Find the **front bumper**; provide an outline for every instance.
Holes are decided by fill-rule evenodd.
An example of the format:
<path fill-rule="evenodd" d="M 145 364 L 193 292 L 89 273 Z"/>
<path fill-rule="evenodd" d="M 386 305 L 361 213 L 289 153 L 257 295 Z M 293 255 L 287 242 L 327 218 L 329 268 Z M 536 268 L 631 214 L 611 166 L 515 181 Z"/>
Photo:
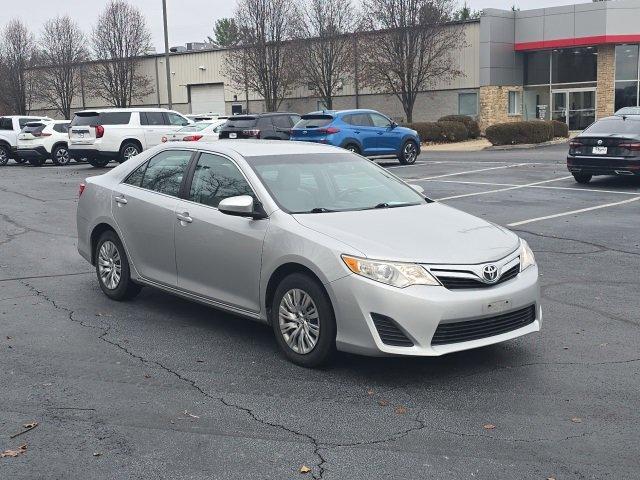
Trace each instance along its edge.
<path fill-rule="evenodd" d="M 581 173 L 593 175 L 640 175 L 640 159 L 636 157 L 627 158 L 623 157 L 608 157 L 586 156 L 579 156 L 567 155 L 567 169 L 573 173 Z"/>
<path fill-rule="evenodd" d="M 27 160 L 45 160 L 50 158 L 50 154 L 43 145 L 31 148 L 17 148 L 17 157 Z"/>
<path fill-rule="evenodd" d="M 335 309 L 337 328 L 336 344 L 339 350 L 372 356 L 389 355 L 436 356 L 498 343 L 540 330 L 542 318 L 537 266 L 533 266 L 520 273 L 513 279 L 487 289 L 449 290 L 441 286 L 413 286 L 402 289 L 389 286 L 352 274 L 332 282 L 327 285 Z M 474 319 L 484 319 L 491 316 L 522 309 L 535 304 L 535 320 L 521 328 L 473 340 L 454 343 L 432 345 L 431 341 L 439 324 Z M 414 346 L 395 346 L 384 343 L 372 319 L 372 313 L 392 318 L 411 342 Z M 510 302 L 504 311 L 488 313 L 489 305 L 506 301 Z"/>

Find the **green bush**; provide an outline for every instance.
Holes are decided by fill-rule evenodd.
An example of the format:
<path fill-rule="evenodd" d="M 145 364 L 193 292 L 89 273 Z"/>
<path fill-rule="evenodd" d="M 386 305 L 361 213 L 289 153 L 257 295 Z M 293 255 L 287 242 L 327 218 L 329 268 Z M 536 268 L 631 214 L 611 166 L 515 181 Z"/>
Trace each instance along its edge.
<path fill-rule="evenodd" d="M 564 122 L 559 121 L 555 120 L 551 120 L 550 123 L 552 124 L 553 130 L 553 136 L 556 137 L 561 137 L 568 138 L 569 136 L 569 130 L 568 125 Z"/>
<path fill-rule="evenodd" d="M 421 141 L 424 142 L 440 142 L 444 140 L 443 136 L 442 127 L 438 123 L 432 122 L 417 122 L 406 125 L 407 127 L 417 131 Z"/>
<path fill-rule="evenodd" d="M 449 115 L 442 117 L 438 120 L 439 122 L 448 121 L 459 122 L 464 124 L 468 131 L 468 137 L 474 139 L 480 137 L 480 128 L 478 122 L 470 116 L 464 115 Z"/>
<path fill-rule="evenodd" d="M 519 122 L 512 122 L 496 124 L 489 126 L 485 132 L 486 138 L 494 145 L 505 145 L 539 143 L 545 142 L 553 139 L 554 135 L 554 129 L 551 122 L 541 121 L 521 121 Z"/>
<path fill-rule="evenodd" d="M 442 133 L 443 141 L 448 142 L 457 142 L 467 140 L 469 137 L 469 132 L 467 128 L 463 123 L 456 121 L 438 121 L 437 124 L 441 127 Z"/>

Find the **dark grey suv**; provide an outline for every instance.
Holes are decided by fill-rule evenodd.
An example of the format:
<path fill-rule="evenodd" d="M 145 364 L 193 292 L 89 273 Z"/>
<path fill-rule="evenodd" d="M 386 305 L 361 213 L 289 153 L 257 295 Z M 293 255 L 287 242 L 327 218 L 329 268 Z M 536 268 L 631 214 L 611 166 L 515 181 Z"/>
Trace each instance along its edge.
<path fill-rule="evenodd" d="M 219 135 L 219 139 L 260 139 L 283 140 L 289 140 L 292 128 L 301 118 L 299 114 L 291 113 L 272 112 L 270 113 L 262 113 L 250 115 L 239 115 L 230 117 L 222 128 Z"/>

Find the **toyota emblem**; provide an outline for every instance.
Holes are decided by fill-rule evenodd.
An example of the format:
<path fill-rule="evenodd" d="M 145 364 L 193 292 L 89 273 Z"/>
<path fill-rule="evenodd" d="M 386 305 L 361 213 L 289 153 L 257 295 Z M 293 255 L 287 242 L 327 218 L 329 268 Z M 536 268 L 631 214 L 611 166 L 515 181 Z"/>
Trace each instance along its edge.
<path fill-rule="evenodd" d="M 498 269 L 495 265 L 491 264 L 483 266 L 482 274 L 484 278 L 488 283 L 492 283 L 496 281 L 498 278 Z"/>

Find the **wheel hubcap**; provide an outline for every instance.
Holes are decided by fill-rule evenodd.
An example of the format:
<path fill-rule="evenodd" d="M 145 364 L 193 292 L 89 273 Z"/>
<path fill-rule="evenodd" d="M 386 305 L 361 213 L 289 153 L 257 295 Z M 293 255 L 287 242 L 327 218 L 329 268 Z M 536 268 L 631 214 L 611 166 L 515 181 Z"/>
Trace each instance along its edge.
<path fill-rule="evenodd" d="M 113 290 L 117 288 L 120 282 L 122 269 L 121 258 L 117 248 L 113 242 L 109 241 L 105 241 L 100 248 L 98 258 L 98 270 L 101 281 L 106 288 Z"/>
<path fill-rule="evenodd" d="M 64 149 L 59 149 L 56 153 L 56 158 L 58 163 L 62 164 L 66 164 L 70 161 L 69 154 L 68 150 Z"/>
<path fill-rule="evenodd" d="M 405 146 L 404 151 L 404 156 L 406 161 L 410 163 L 414 161 L 416 156 L 416 148 L 414 144 L 410 143 L 409 143 Z"/>
<path fill-rule="evenodd" d="M 279 326 L 283 337 L 288 346 L 295 352 L 299 354 L 307 354 L 315 348 L 319 337 L 320 327 L 320 321 L 318 311 L 316 306 L 310 295 L 300 289 L 290 289 L 283 297 L 280 303 L 279 310 Z"/>
<path fill-rule="evenodd" d="M 129 159 L 137 155 L 139 153 L 138 152 L 137 148 L 133 146 L 128 146 L 124 151 L 123 156 L 125 159 Z"/>
<path fill-rule="evenodd" d="M 8 160 L 8 156 L 6 151 L 2 149 L 0 149 L 0 164 L 6 163 Z"/>

